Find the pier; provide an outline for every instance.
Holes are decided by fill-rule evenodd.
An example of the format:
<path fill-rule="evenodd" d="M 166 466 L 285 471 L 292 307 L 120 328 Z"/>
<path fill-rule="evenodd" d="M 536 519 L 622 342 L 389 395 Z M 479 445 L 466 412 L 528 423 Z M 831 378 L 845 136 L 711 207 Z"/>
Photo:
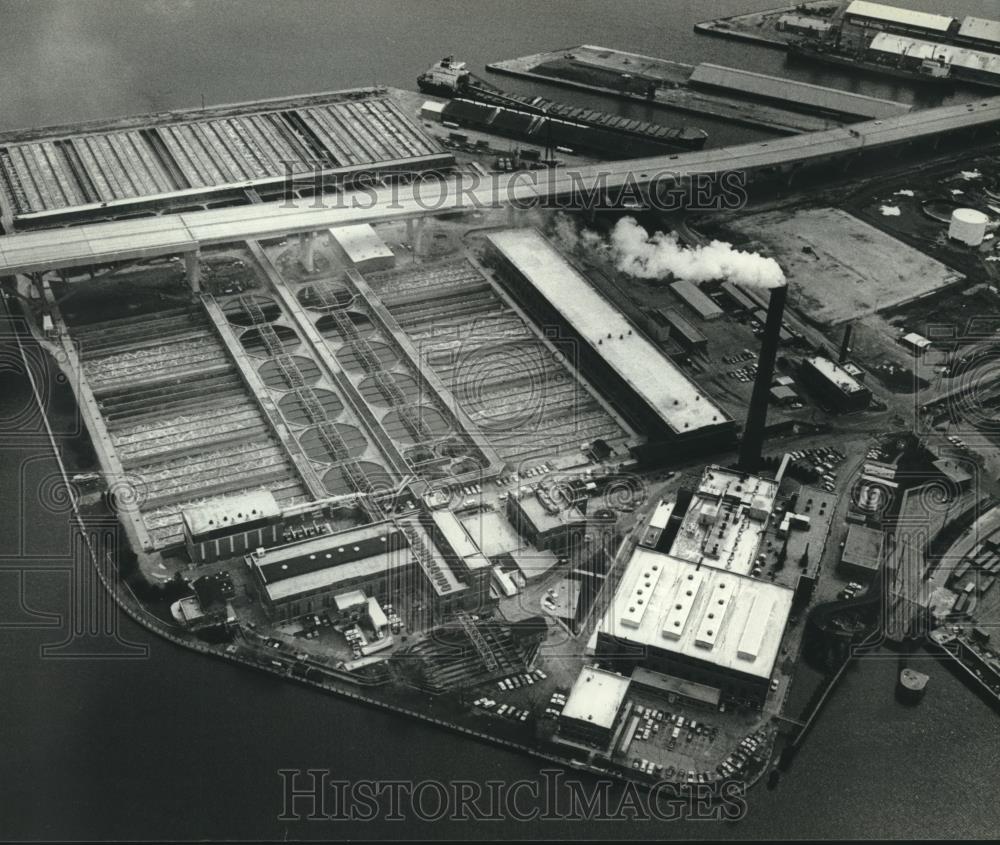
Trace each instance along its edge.
<path fill-rule="evenodd" d="M 581 45 L 561 50 L 545 52 L 489 64 L 487 68 L 490 72 L 597 93 L 694 114 L 704 115 L 785 134 L 820 131 L 838 125 L 838 121 L 820 116 L 804 114 L 791 108 L 771 104 L 751 103 L 696 87 L 690 83 L 697 70 L 695 66 L 595 45 Z"/>

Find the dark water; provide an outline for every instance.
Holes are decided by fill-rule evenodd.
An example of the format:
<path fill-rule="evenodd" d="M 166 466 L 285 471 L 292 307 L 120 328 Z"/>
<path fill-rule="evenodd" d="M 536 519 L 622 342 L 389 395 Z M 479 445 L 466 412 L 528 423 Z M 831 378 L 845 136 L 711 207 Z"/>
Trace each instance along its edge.
<path fill-rule="evenodd" d="M 321 768 L 349 781 L 364 778 L 511 780 L 537 778 L 538 762 L 182 651 L 120 619 L 120 638 L 149 648 L 146 659 L 71 658 L 72 648 L 50 655 L 42 647 L 60 642 L 74 617 L 68 610 L 73 568 L 66 517 L 46 485 L 56 466 L 27 399 L 14 351 L 0 328 L 0 839 L 116 839 L 456 837 L 677 838 L 984 837 L 999 829 L 997 716 L 944 668 L 930 661 L 931 688 L 921 706 L 904 709 L 893 698 L 895 660 L 864 660 L 847 676 L 780 788 L 752 792 L 748 816 L 741 823 L 600 824 L 489 822 L 448 827 L 394 823 L 281 822 L 280 768 Z M 415 74 L 438 56 L 452 51 L 474 64 L 583 41 L 692 61 L 708 60 L 783 73 L 781 53 L 692 35 L 695 20 L 766 6 L 766 0 L 699 2 L 380 2 L 108 2 L 0 2 L 0 126 L 8 128 L 192 105 L 382 82 L 409 87 Z M 81 461 L 72 412 L 54 373 L 38 369 L 68 463 Z M 788 74 L 900 99 L 913 98 L 909 87 L 787 69 Z M 990 14 L 991 3 L 949 4 L 949 12 Z M 926 0 L 913 7 L 939 11 L 940 0 Z M 106 640 L 83 640 L 106 651 Z M 733 139 L 747 136 L 746 130 L 729 130 Z M 608 109 L 614 102 L 588 97 Z"/>

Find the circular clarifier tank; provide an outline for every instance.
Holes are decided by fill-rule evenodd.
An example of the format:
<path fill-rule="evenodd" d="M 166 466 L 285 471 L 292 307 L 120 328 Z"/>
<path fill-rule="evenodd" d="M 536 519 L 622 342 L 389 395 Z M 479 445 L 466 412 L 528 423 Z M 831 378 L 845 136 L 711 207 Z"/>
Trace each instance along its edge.
<path fill-rule="evenodd" d="M 299 396 L 293 393 L 288 393 L 279 400 L 278 405 L 283 417 L 288 423 L 301 426 L 306 426 L 311 424 L 315 421 L 309 413 Z M 328 390 L 318 389 L 313 391 L 317 401 L 330 420 L 334 419 L 342 412 L 344 405 L 336 394 Z"/>
<path fill-rule="evenodd" d="M 351 480 L 351 476 L 345 468 L 339 466 L 332 468 L 323 475 L 323 484 L 331 495 L 343 495 L 357 492 L 355 485 Z M 376 463 L 368 461 L 359 461 L 356 465 L 357 469 L 363 473 L 366 480 L 378 489 L 392 489 L 394 485 L 394 480 L 384 468 Z"/>
<path fill-rule="evenodd" d="M 390 409 L 382 418 L 382 424 L 387 433 L 395 440 L 402 443 L 414 443 L 420 440 L 440 438 L 448 434 L 450 427 L 444 415 L 435 408 L 425 405 L 410 406 L 405 413 L 397 408 Z M 417 427 L 417 431 L 412 430 Z"/>
<path fill-rule="evenodd" d="M 271 352 L 260 329 L 252 328 L 245 331 L 240 337 L 240 341 L 247 353 L 259 357 L 271 357 Z M 277 325 L 271 327 L 284 352 L 290 352 L 299 346 L 300 340 L 295 331 L 287 326 Z"/>
<path fill-rule="evenodd" d="M 356 373 L 363 373 L 367 371 L 359 352 L 350 346 L 346 346 L 338 351 L 337 358 L 343 368 L 349 372 Z M 367 344 L 372 354 L 376 357 L 382 368 L 388 370 L 398 362 L 398 356 L 394 349 L 387 344 L 375 341 Z"/>
<path fill-rule="evenodd" d="M 316 328 L 324 338 L 338 345 L 354 338 L 345 336 L 345 332 L 357 333 L 361 337 L 368 338 L 374 333 L 375 328 L 371 320 L 363 313 L 356 311 L 343 311 L 338 314 L 339 319 L 331 314 L 324 315 L 317 320 Z M 342 325 L 340 321 L 345 319 L 349 320 L 354 330 Z"/>
<path fill-rule="evenodd" d="M 377 380 L 373 377 L 369 376 L 359 383 L 358 389 L 368 406 L 387 408 L 392 404 Z M 393 373 L 391 377 L 397 388 L 402 394 L 407 404 L 417 403 L 421 395 L 421 387 L 415 379 L 405 374 Z"/>
<path fill-rule="evenodd" d="M 281 310 L 277 303 L 269 297 L 257 295 L 246 295 L 238 299 L 229 300 L 223 307 L 223 312 L 229 322 L 235 325 L 248 327 L 254 325 L 254 312 L 257 312 L 256 316 L 262 316 L 265 321 L 270 323 L 278 319 L 281 315 Z"/>
<path fill-rule="evenodd" d="M 274 390 L 287 391 L 292 389 L 293 385 L 289 384 L 288 380 L 278 362 L 271 360 L 262 364 L 258 370 L 260 377 L 267 387 Z M 293 356 L 293 361 L 297 369 L 301 373 L 306 385 L 314 385 L 321 379 L 321 372 L 317 364 L 310 359 L 302 356 Z"/>
<path fill-rule="evenodd" d="M 354 296 L 346 287 L 335 284 L 326 284 L 322 285 L 307 285 L 300 288 L 296 295 L 298 300 L 303 307 L 312 310 L 326 313 L 332 308 L 345 308 L 353 301 Z"/>
<path fill-rule="evenodd" d="M 310 428 L 301 435 L 300 443 L 307 456 L 312 460 L 324 463 L 334 463 L 342 458 L 334 452 L 333 447 L 321 433 L 318 428 Z M 356 458 L 366 450 L 367 442 L 361 431 L 354 426 L 342 423 L 334 423 L 334 427 L 337 436 L 334 441 L 342 441 L 349 457 Z"/>

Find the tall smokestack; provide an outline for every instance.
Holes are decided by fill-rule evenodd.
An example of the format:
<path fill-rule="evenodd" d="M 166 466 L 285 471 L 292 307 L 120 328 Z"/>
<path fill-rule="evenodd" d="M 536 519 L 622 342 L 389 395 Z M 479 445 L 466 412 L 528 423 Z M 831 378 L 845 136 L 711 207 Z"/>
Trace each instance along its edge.
<path fill-rule="evenodd" d="M 787 285 L 771 288 L 766 321 L 763 333 L 757 373 L 740 448 L 739 459 L 739 468 L 747 473 L 759 470 L 764 439 L 769 397 L 775 362 L 780 341 L 784 310 L 787 294 Z"/>
<path fill-rule="evenodd" d="M 847 323 L 844 328 L 844 332 L 839 354 L 839 363 L 844 363 L 848 358 L 851 350 L 852 330 L 852 323 Z"/>

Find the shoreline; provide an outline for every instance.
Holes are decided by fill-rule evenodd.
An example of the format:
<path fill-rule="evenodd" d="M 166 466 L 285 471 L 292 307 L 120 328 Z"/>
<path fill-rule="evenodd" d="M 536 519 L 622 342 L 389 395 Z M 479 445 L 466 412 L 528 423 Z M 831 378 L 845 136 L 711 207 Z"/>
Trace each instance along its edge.
<path fill-rule="evenodd" d="M 112 561 L 107 561 L 108 572 L 102 565 L 88 535 L 86 519 L 75 496 L 70 493 L 73 519 L 85 542 L 88 556 L 104 590 L 109 594 L 116 606 L 141 628 L 176 646 L 210 657 L 227 661 L 351 701 L 430 724 L 482 742 L 553 763 L 565 769 L 583 772 L 599 777 L 604 776 L 623 783 L 631 783 L 648 790 L 660 784 L 668 784 L 682 795 L 693 795 L 690 786 L 708 786 L 712 791 L 710 801 L 719 801 L 724 784 L 743 783 L 743 795 L 760 782 L 767 771 L 767 764 L 773 754 L 773 741 L 767 759 L 746 781 L 719 781 L 709 784 L 690 784 L 669 780 L 640 779 L 629 777 L 628 770 L 594 765 L 569 757 L 561 757 L 548 751 L 476 729 L 351 689 L 347 685 L 364 687 L 364 682 L 354 678 L 337 683 L 334 669 L 325 667 L 321 671 L 331 677 L 325 682 L 294 674 L 293 669 L 299 661 L 282 660 L 280 669 L 274 657 L 262 656 L 257 660 L 235 653 L 226 653 L 223 646 L 213 647 L 195 636 L 171 629 L 157 616 L 146 608 Z M 73 488 L 48 419 L 43 401 L 29 368 L 21 332 L 13 332 L 35 403 L 42 415 L 48 440 L 67 491 Z M 33 342 L 37 343 L 51 365 L 62 368 L 47 347 L 35 336 L 33 323 L 25 317 Z M 0 301 L 3 319 L 13 328 L 14 320 L 6 297 Z"/>

